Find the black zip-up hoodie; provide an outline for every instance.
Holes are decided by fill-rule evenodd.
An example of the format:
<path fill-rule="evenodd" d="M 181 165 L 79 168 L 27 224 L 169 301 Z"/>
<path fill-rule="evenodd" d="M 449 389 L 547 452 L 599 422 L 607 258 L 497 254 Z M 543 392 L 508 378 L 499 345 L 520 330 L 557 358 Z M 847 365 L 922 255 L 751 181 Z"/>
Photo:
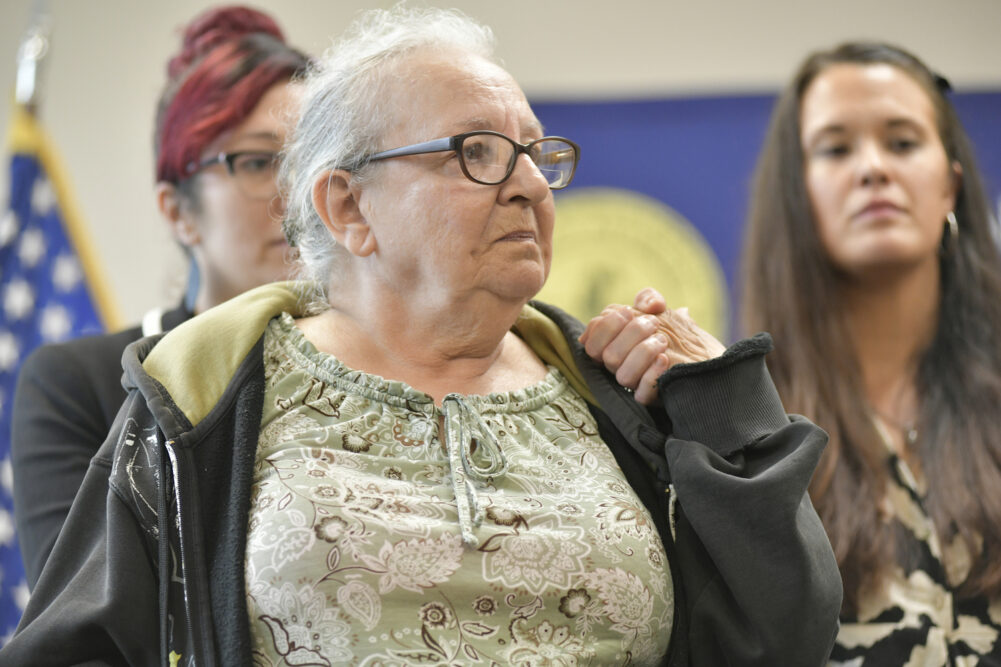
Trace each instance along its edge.
<path fill-rule="evenodd" d="M 263 334 L 268 321 L 282 311 L 299 314 L 301 290 L 291 282 L 256 289 L 185 323 L 167 335 L 143 339 L 128 347 L 123 358 L 128 395 L 109 436 L 94 460 L 14 637 L 0 653 L 0 665 L 252 665 L 243 567 L 252 475 L 264 395 Z M 841 598 L 840 578 L 831 548 L 805 491 L 827 437 L 806 419 L 786 416 L 763 361 L 772 344 L 766 334 L 736 343 L 719 359 L 674 367 L 658 380 L 663 406 L 650 410 L 636 403 L 576 342 L 583 325 L 552 306 L 528 305 L 513 328 L 545 362 L 557 367 L 589 403 L 603 437 L 629 481 L 656 520 L 670 563 L 677 600 L 667 665 L 686 667 L 824 665 L 836 634 Z"/>

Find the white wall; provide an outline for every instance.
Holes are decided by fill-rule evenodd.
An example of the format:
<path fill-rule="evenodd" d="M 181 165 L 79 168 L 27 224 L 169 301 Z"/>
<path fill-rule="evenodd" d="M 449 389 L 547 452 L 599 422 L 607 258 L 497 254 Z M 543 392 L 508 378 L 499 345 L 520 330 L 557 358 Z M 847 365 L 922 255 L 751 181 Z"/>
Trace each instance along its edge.
<path fill-rule="evenodd" d="M 874 38 L 892 41 L 912 50 L 951 79 L 957 90 L 1001 89 L 1001 0 L 661 0 L 459 0 L 456 5 L 494 28 L 506 64 L 531 98 L 547 100 L 676 96 L 695 93 L 773 92 L 779 88 L 806 52 L 847 39 Z M 159 219 L 152 198 L 151 128 L 156 98 L 164 81 L 166 59 L 177 48 L 178 30 L 193 15 L 214 3 L 197 0 L 48 0 L 54 25 L 51 50 L 47 56 L 41 117 L 63 158 L 126 322 L 137 320 L 148 307 L 173 303 L 184 280 L 184 263 Z M 292 44 L 318 53 L 360 8 L 392 4 L 349 0 L 260 0 L 250 3 L 276 15 Z M 32 0 L 2 0 L 0 11 L 0 88 L 13 91 L 16 51 L 31 10 Z M 0 104 L 0 126 L 6 127 L 10 109 Z M 6 193 L 6 165 L 1 167 L 0 197 Z"/>

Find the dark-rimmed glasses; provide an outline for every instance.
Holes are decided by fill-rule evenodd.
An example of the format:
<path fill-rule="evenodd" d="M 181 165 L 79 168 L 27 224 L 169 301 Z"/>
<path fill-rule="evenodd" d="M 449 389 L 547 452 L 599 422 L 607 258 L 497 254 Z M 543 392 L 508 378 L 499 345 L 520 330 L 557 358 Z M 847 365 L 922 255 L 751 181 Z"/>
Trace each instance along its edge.
<path fill-rule="evenodd" d="M 578 162 L 580 149 L 576 143 L 562 137 L 546 136 L 523 145 L 498 132 L 481 130 L 456 135 L 379 152 L 367 157 L 364 161 L 368 162 L 398 157 L 446 151 L 456 151 L 463 174 L 472 181 L 486 185 L 497 185 L 507 180 L 513 172 L 519 155 L 523 153 L 529 156 L 553 190 L 562 189 L 571 183 Z"/>
<path fill-rule="evenodd" d="M 258 200 L 269 200 L 278 194 L 276 179 L 278 164 L 278 154 L 267 151 L 239 151 L 230 153 L 221 153 L 195 164 L 189 171 L 189 177 L 206 168 L 218 164 L 224 164 L 228 172 L 234 179 L 239 190 L 248 198 Z"/>

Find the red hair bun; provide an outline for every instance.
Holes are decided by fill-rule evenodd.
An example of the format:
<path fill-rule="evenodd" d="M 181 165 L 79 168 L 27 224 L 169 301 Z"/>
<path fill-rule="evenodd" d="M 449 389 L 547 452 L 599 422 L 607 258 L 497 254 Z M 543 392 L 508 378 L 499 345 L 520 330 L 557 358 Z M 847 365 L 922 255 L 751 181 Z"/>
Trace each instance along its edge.
<path fill-rule="evenodd" d="M 157 181 L 179 183 L 193 174 L 205 149 L 215 138 L 239 125 L 250 113 L 269 88 L 277 83 L 289 80 L 307 68 L 308 61 L 305 55 L 285 43 L 282 32 L 272 18 L 258 11 L 244 7 L 224 7 L 211 10 L 195 18 L 184 31 L 182 49 L 168 63 L 169 78 L 158 107 L 155 137 Z"/>
<path fill-rule="evenodd" d="M 190 65 L 220 44 L 250 34 L 262 33 L 269 35 L 284 43 L 284 35 L 275 21 L 269 16 L 257 10 L 241 6 L 228 6 L 209 10 L 193 19 L 184 30 L 181 51 L 168 62 L 168 78 L 174 79 L 184 72 Z"/>

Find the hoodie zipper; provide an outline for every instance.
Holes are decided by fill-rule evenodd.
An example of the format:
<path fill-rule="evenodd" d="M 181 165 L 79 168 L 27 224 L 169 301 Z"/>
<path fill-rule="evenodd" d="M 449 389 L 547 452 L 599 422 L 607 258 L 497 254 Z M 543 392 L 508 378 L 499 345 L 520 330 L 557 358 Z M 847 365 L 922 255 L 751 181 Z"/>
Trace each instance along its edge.
<path fill-rule="evenodd" d="M 162 667 L 168 667 L 170 658 L 169 613 L 170 585 L 169 506 L 167 487 L 168 467 L 167 462 L 168 456 L 166 443 L 158 447 L 158 456 L 157 467 L 159 478 L 157 498 L 157 513 L 158 560 L 159 605 L 160 659 Z"/>
<path fill-rule="evenodd" d="M 176 440 L 168 440 L 165 446 L 170 457 L 174 483 L 174 494 L 177 507 L 180 563 L 180 570 L 183 581 L 184 599 L 184 613 L 190 648 L 194 653 L 195 664 L 202 664 L 201 658 L 205 659 L 205 665 L 215 664 L 211 656 L 198 656 L 203 643 L 201 635 L 196 635 L 193 616 L 195 611 L 193 607 L 197 602 L 189 591 L 189 587 L 196 585 L 194 574 L 189 572 L 186 566 L 187 560 L 187 548 L 184 534 L 186 522 L 183 520 L 184 510 L 187 506 L 186 502 L 182 506 L 180 483 L 179 461 L 175 448 Z"/>

